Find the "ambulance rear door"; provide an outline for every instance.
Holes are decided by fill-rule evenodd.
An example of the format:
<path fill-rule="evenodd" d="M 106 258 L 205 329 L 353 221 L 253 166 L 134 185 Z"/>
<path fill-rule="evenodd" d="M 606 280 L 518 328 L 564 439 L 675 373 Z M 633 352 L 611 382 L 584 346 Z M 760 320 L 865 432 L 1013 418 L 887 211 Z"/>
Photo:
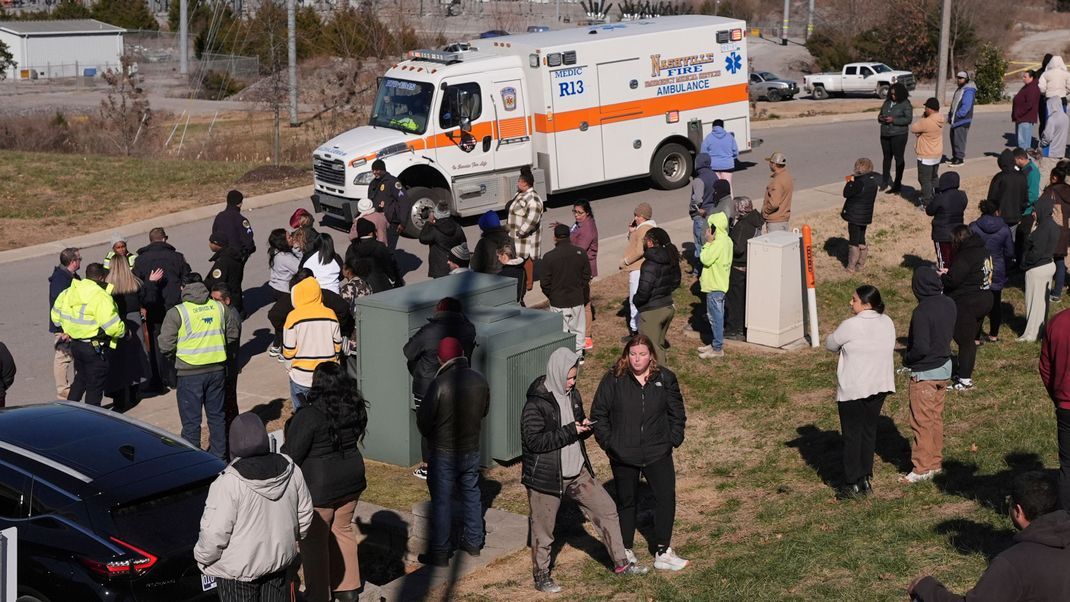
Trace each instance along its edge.
<path fill-rule="evenodd" d="M 554 133 L 556 181 L 556 189 L 565 189 L 599 183 L 605 180 L 602 157 L 603 147 L 599 126 L 598 95 L 598 78 L 594 65 L 568 65 L 549 70 L 549 94 L 552 100 L 553 114 L 547 116 L 546 125 L 548 130 Z"/>

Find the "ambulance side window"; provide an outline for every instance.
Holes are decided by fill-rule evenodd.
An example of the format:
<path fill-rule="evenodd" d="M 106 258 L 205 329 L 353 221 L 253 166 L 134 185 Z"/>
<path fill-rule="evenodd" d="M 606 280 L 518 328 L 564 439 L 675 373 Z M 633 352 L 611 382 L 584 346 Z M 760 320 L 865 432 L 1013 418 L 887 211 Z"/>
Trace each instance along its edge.
<path fill-rule="evenodd" d="M 446 130 L 460 126 L 463 119 L 467 118 L 473 123 L 480 117 L 482 107 L 480 86 L 475 82 L 461 84 L 448 86 L 444 93 L 439 116 L 441 129 Z"/>

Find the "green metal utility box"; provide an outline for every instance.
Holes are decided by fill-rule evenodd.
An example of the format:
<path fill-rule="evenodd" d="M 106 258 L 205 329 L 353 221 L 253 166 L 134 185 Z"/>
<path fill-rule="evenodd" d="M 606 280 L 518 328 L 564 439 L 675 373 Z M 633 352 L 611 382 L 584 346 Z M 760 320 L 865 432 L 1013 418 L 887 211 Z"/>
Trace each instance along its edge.
<path fill-rule="evenodd" d="M 532 379 L 544 372 L 547 359 L 554 348 L 538 351 L 563 334 L 560 316 L 544 312 L 520 308 L 516 303 L 516 280 L 506 277 L 468 272 L 418 283 L 358 299 L 358 326 L 360 353 L 360 380 L 362 393 L 369 402 L 369 423 L 364 442 L 366 458 L 408 467 L 420 461 L 420 437 L 416 424 L 410 377 L 403 351 L 404 344 L 434 314 L 436 305 L 442 297 L 454 297 L 462 302 L 466 314 L 477 328 L 477 347 L 474 353 L 473 366 L 488 376 L 491 386 L 491 411 L 484 426 L 488 452 L 494 448 L 496 458 L 509 455 L 508 447 L 515 440 L 519 456 L 519 433 L 503 433 L 506 447 L 496 446 L 490 425 L 502 415 L 511 421 L 514 412 L 498 409 L 499 399 L 508 406 L 516 400 L 512 392 L 504 393 L 506 384 L 522 392 L 515 413 L 515 430 L 519 431 L 519 412 L 524 400 L 523 395 Z M 515 370 L 514 378 L 492 378 L 490 370 Z M 501 308 L 506 313 L 494 313 L 494 308 Z M 524 353 L 533 353 L 527 361 Z"/>

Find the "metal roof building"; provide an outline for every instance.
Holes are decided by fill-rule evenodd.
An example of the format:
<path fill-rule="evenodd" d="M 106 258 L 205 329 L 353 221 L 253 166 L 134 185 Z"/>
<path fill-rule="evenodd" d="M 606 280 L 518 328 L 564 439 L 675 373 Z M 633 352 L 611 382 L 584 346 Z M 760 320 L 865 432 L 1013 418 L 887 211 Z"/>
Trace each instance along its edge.
<path fill-rule="evenodd" d="M 123 36 L 125 29 L 90 19 L 74 20 L 34 21 L 0 21 L 0 41 L 7 45 L 17 65 L 6 73 L 9 78 L 29 79 L 85 76 L 95 76 L 107 69 L 119 69 L 123 48 Z"/>

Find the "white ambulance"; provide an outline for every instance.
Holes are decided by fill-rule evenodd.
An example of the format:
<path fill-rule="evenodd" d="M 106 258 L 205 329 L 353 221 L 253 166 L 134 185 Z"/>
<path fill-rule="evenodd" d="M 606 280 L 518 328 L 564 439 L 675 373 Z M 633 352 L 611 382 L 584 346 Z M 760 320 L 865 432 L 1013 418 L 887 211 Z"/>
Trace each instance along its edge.
<path fill-rule="evenodd" d="M 383 159 L 389 172 L 399 178 L 411 209 L 405 233 L 414 237 L 434 203 L 448 203 L 455 215 L 468 216 L 502 208 L 512 197 L 521 167 L 531 167 L 537 191 L 544 195 L 649 175 L 657 187 L 669 190 L 688 184 L 695 154 L 714 119 L 722 119 L 743 152 L 750 149 L 747 48 L 744 21 L 710 16 L 687 15 L 479 40 L 438 51 L 415 51 L 382 76 L 369 124 L 340 134 L 314 151 L 314 210 L 349 222 L 357 215 L 356 203 L 367 196 L 373 160 Z"/>

